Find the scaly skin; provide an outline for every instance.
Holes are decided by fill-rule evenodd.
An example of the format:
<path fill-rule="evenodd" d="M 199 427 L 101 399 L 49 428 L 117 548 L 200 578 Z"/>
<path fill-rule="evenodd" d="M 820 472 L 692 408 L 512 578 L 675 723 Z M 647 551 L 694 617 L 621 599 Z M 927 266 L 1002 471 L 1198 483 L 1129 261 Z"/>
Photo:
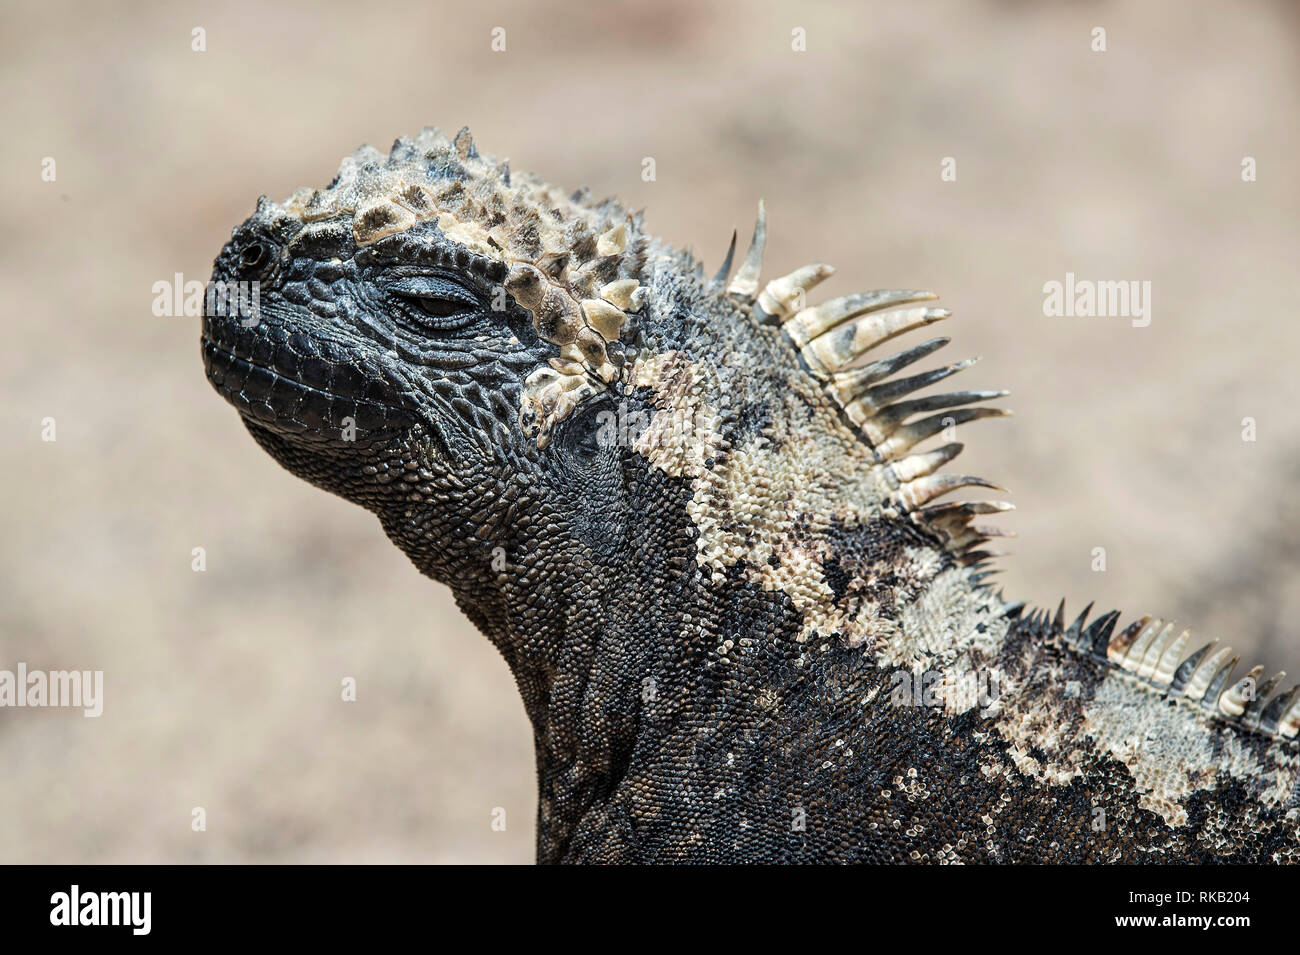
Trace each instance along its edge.
<path fill-rule="evenodd" d="M 1176 630 L 1144 618 L 1116 634 L 1113 613 L 1085 628 L 1008 603 L 986 585 L 988 529 L 970 522 L 1004 504 L 933 504 L 942 492 L 983 482 L 935 473 L 961 446 L 914 451 L 926 437 L 998 411 L 965 407 L 1000 391 L 908 398 L 957 367 L 907 380 L 893 373 L 945 343 L 936 339 L 855 373 L 859 355 L 887 338 L 946 317 L 919 293 L 877 293 L 804 309 L 802 297 L 831 270 L 814 266 L 760 288 L 763 221 L 741 270 L 706 281 L 693 258 L 652 238 L 618 204 L 567 196 L 478 155 L 470 138 L 428 130 L 384 155 L 366 148 L 346 160 L 332 187 L 260 204 L 215 261 L 213 283 L 258 282 L 258 308 L 203 319 L 206 374 L 264 449 L 294 474 L 369 509 L 422 573 L 450 586 L 461 608 L 507 659 L 534 729 L 539 781 L 538 861 L 1292 861 L 1300 854 L 1296 695 L 1231 682 L 1225 660 L 1197 655 Z"/>

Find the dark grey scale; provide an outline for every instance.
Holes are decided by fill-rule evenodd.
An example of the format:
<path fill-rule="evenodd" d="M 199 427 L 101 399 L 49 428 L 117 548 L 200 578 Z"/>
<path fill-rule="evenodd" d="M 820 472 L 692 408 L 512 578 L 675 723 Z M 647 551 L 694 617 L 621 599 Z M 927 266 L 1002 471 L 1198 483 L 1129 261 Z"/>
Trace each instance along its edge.
<path fill-rule="evenodd" d="M 505 263 L 481 256 L 474 256 L 471 260 L 470 266 L 471 270 L 494 282 L 502 282 L 508 274 L 508 268 Z"/>
<path fill-rule="evenodd" d="M 727 252 L 724 257 L 718 270 L 708 284 L 711 290 L 718 290 L 725 286 L 729 278 L 733 264 L 738 235 L 738 231 L 734 229 Z"/>
<path fill-rule="evenodd" d="M 311 296 L 303 285 L 297 282 L 292 282 L 285 285 L 280 291 L 281 296 L 287 301 L 293 304 L 301 306 L 306 306 L 310 304 L 311 300 Z"/>
<path fill-rule="evenodd" d="M 288 344 L 291 334 L 289 329 L 277 323 L 264 323 L 261 331 L 265 338 L 275 346 L 283 346 Z"/>
<path fill-rule="evenodd" d="M 464 182 L 471 178 L 469 173 L 460 161 L 441 151 L 431 151 L 425 155 L 426 162 L 425 171 L 431 180 L 448 180 Z"/>
<path fill-rule="evenodd" d="M 453 141 L 453 147 L 468 159 L 478 159 L 479 155 L 471 133 L 467 125 L 459 131 Z"/>
<path fill-rule="evenodd" d="M 534 258 L 542 253 L 542 243 L 539 222 L 534 212 L 529 220 L 523 226 L 516 228 L 512 235 L 514 241 L 526 257 Z"/>
<path fill-rule="evenodd" d="M 552 279 L 559 279 L 570 264 L 572 257 L 569 252 L 548 252 L 538 258 L 535 264 L 542 272 Z"/>
<path fill-rule="evenodd" d="M 954 374 L 961 369 L 955 366 L 944 367 L 905 378 L 892 381 L 872 388 L 865 392 L 865 396 L 873 405 L 880 406 L 896 398 L 928 386 Z"/>
<path fill-rule="evenodd" d="M 1120 615 L 1118 610 L 1112 610 L 1095 621 L 1084 633 L 1080 644 L 1095 656 L 1106 659 L 1111 634 Z"/>
<path fill-rule="evenodd" d="M 622 260 L 622 255 L 611 255 L 598 258 L 584 265 L 584 270 L 590 273 L 597 284 L 602 285 L 613 281 L 619 277 Z"/>
<path fill-rule="evenodd" d="M 388 410 L 384 405 L 366 401 L 358 401 L 356 407 L 355 421 L 358 428 L 365 431 L 377 431 L 385 427 L 389 422 Z"/>
<path fill-rule="evenodd" d="M 1078 644 L 1081 639 L 1084 624 L 1094 604 L 1093 602 L 1089 602 L 1082 611 L 1065 632 L 1064 639 L 1071 644 Z"/>
<path fill-rule="evenodd" d="M 886 358 L 878 360 L 862 366 L 861 373 L 864 378 L 868 377 L 872 380 L 883 380 L 951 342 L 951 338 L 939 337 L 928 341 Z M 896 393 L 902 394 L 924 386 L 924 382 L 919 380 L 925 376 L 915 376 L 910 379 L 903 379 L 911 385 Z"/>
<path fill-rule="evenodd" d="M 342 291 L 340 284 L 349 272 L 343 261 L 336 262 L 332 260 L 324 261 L 317 260 L 313 272 L 313 277 L 329 286 L 332 295 Z"/>
<path fill-rule="evenodd" d="M 243 357 L 259 365 L 267 365 L 280 359 L 287 363 L 294 355 L 291 342 L 283 348 L 278 348 L 268 338 L 261 336 L 250 336 L 251 340 L 245 348 Z"/>
<path fill-rule="evenodd" d="M 622 265 L 623 273 L 629 277 L 634 277 L 643 273 L 647 262 L 650 248 L 649 240 L 639 232 L 641 226 L 639 219 L 634 219 L 634 227 L 639 231 L 630 237 L 628 245 L 622 256 Z"/>
<path fill-rule="evenodd" d="M 900 422 L 913 414 L 955 407 L 1001 396 L 1001 391 L 961 391 L 928 396 L 895 403 L 883 409 L 874 416 L 878 423 Z M 956 415 L 944 415 L 945 419 Z M 966 409 L 973 414 L 975 409 Z"/>
<path fill-rule="evenodd" d="M 307 290 L 315 300 L 332 303 L 335 297 L 334 292 L 329 285 L 318 276 L 315 275 L 307 281 Z"/>
<path fill-rule="evenodd" d="M 586 263 L 597 257 L 597 234 L 584 225 L 573 235 L 569 244 L 573 259 L 582 263 Z"/>

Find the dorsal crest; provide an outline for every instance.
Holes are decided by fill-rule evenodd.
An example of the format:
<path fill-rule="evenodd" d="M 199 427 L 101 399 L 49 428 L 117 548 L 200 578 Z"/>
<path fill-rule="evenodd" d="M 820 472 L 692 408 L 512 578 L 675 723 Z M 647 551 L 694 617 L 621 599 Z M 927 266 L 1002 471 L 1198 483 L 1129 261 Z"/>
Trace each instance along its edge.
<path fill-rule="evenodd" d="M 921 290 L 877 290 L 843 296 L 817 305 L 806 305 L 807 292 L 835 272 L 831 266 L 813 263 L 761 285 L 760 273 L 767 232 L 765 204 L 761 200 L 753 237 L 744 262 L 727 287 L 727 295 L 750 311 L 757 324 L 778 325 L 808 374 L 815 378 L 862 439 L 892 490 L 892 505 L 940 537 L 966 564 L 979 564 L 993 554 L 982 547 L 990 537 L 1010 535 L 997 527 L 973 523 L 978 517 L 1010 510 L 1014 506 L 1001 500 L 932 504 L 939 497 L 968 486 L 1005 491 L 991 482 L 975 476 L 937 472 L 963 449 L 955 440 L 929 451 L 916 451 L 918 445 L 936 435 L 950 435 L 957 426 L 984 418 L 1010 415 L 1008 410 L 974 404 L 1008 394 L 1003 390 L 970 390 L 915 397 L 915 393 L 977 362 L 972 358 L 903 377 L 897 373 L 947 344 L 949 338 L 935 338 L 886 357 L 867 360 L 870 353 L 887 341 L 950 317 L 948 309 L 924 305 L 938 296 Z M 717 281 L 723 280 L 731 255 Z"/>

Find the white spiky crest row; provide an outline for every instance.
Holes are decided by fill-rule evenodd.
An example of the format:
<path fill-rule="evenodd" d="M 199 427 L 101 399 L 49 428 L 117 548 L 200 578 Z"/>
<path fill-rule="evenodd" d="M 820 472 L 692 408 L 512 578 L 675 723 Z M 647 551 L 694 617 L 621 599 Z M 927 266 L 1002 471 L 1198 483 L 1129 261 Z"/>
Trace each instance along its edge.
<path fill-rule="evenodd" d="M 948 343 L 948 338 L 933 339 L 902 352 L 866 364 L 862 360 L 870 350 L 898 336 L 949 317 L 949 310 L 916 305 L 937 298 L 933 293 L 914 290 L 878 290 L 844 296 L 815 306 L 801 307 L 808 291 L 835 272 L 828 264 L 811 264 L 759 286 L 767 230 L 765 204 L 760 200 L 753 237 L 744 262 L 726 287 L 726 295 L 749 307 L 759 324 L 779 324 L 807 368 L 857 429 L 893 491 L 895 507 L 940 536 L 952 552 L 971 565 L 993 555 L 979 548 L 992 536 L 1010 536 L 1000 528 L 971 523 L 978 516 L 1010 510 L 1014 506 L 1005 501 L 977 501 L 930 505 L 933 500 L 960 488 L 975 486 L 1006 492 L 986 479 L 937 471 L 961 451 L 961 444 L 949 443 L 925 453 L 912 450 L 924 440 L 951 427 L 982 418 L 1010 415 L 1010 411 L 989 407 L 961 407 L 1008 394 L 1002 390 L 964 391 L 914 398 L 908 396 L 975 363 L 973 358 L 910 377 L 898 378 L 895 373 Z M 731 253 L 714 282 L 726 280 Z M 912 416 L 927 412 L 939 412 L 917 419 Z"/>
<path fill-rule="evenodd" d="M 1211 714 L 1249 729 L 1288 739 L 1296 739 L 1300 732 L 1300 684 L 1282 692 L 1279 688 L 1287 672 L 1279 671 L 1260 683 L 1265 668 L 1258 664 L 1238 679 L 1232 679 L 1241 658 L 1230 647 L 1212 639 L 1193 652 L 1186 651 L 1194 643 L 1191 628 L 1180 628 L 1174 621 L 1148 616 L 1140 617 L 1118 633 L 1113 633 L 1120 613 L 1112 611 L 1084 626 L 1093 605 L 1089 604 L 1068 628 L 1064 624 L 1064 605 L 1062 601 L 1051 629 L 1082 653 L 1107 661 L 1166 697 L 1186 701 Z M 1026 621 L 1030 630 L 1048 627 L 1048 611 L 1038 611 Z"/>

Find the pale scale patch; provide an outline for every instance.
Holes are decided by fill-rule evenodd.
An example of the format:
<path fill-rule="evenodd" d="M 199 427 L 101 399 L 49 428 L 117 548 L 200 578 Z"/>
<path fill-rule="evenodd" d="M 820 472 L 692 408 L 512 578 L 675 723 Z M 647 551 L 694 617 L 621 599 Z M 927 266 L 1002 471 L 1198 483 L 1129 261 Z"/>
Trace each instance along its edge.
<path fill-rule="evenodd" d="M 1133 678 L 1118 670 L 1109 672 L 1084 710 L 1084 731 L 1095 739 L 1099 748 L 1123 762 L 1132 774 L 1145 807 L 1159 813 L 1172 826 L 1186 823 L 1185 800 L 1197 790 L 1212 788 L 1217 771 L 1225 771 L 1235 778 L 1265 784 L 1259 798 L 1261 806 L 1276 806 L 1295 799 L 1300 756 L 1277 752 L 1274 766 L 1263 765 L 1235 733 L 1226 730 L 1218 737 L 1220 748 L 1216 758 L 1209 718 L 1188 706 L 1176 706 L 1133 682 Z"/>
<path fill-rule="evenodd" d="M 971 588 L 964 569 L 948 567 L 938 550 L 913 548 L 894 593 L 896 606 L 904 608 L 899 622 L 883 616 L 880 607 L 866 599 L 842 608 L 825 578 L 824 562 L 833 555 L 825 535 L 834 519 L 852 527 L 892 513 L 885 505 L 890 491 L 883 470 L 864 460 L 868 453 L 858 437 L 835 419 L 819 419 L 819 428 L 750 436 L 723 454 L 716 413 L 706 398 L 723 387 L 712 368 L 678 351 L 637 357 L 629 384 L 652 389 L 657 410 L 634 446 L 651 463 L 672 475 L 691 478 L 692 495 L 687 510 L 698 530 L 697 563 L 720 582 L 729 567 L 745 560 L 748 579 L 766 590 L 785 592 L 804 617 L 798 640 L 837 633 L 851 646 L 871 645 L 884 662 L 909 666 L 943 658 L 948 664 L 977 645 L 992 655 L 1005 633 L 1001 601 L 989 592 Z M 799 402 L 820 402 L 820 395 L 785 395 L 791 407 L 775 421 L 800 421 Z M 980 621 L 990 624 L 986 634 L 975 633 Z"/>

